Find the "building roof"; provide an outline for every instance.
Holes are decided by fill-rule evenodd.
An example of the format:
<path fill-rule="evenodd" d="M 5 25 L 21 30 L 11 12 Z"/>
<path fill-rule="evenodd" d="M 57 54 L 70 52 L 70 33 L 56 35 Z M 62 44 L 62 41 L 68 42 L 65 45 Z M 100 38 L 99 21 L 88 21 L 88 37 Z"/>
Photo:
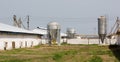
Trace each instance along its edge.
<path fill-rule="evenodd" d="M 43 29 L 34 29 L 33 32 L 38 33 L 43 35 L 47 35 L 47 29 L 45 28 Z M 67 36 L 67 34 L 63 33 L 59 34 L 62 36 Z"/>
<path fill-rule="evenodd" d="M 33 32 L 45 35 L 47 34 L 47 28 L 46 30 L 44 29 L 36 29 L 32 30 Z"/>
<path fill-rule="evenodd" d="M 0 23 L 0 31 L 7 32 L 11 32 L 20 33 L 33 34 L 46 35 L 47 35 L 47 28 L 37 29 L 32 30 L 28 30 L 21 28 L 20 28 L 13 26 L 2 23 Z M 66 36 L 66 34 L 62 33 L 61 32 L 61 36 Z"/>
<path fill-rule="evenodd" d="M 11 26 L 6 24 L 0 23 L 0 31 L 11 32 L 20 33 L 33 34 L 38 34 L 40 33 L 36 33 L 32 31 L 21 28 L 15 27 L 16 26 Z"/>

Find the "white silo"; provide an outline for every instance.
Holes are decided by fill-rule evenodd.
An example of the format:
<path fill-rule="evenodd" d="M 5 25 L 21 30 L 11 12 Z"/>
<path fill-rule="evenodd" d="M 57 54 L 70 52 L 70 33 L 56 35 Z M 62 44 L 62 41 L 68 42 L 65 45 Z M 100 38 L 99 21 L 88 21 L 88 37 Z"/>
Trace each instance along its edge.
<path fill-rule="evenodd" d="M 76 32 L 74 28 L 68 28 L 67 31 L 67 37 L 70 38 L 75 38 L 75 34 Z"/>
<path fill-rule="evenodd" d="M 107 24 L 106 17 L 104 16 L 100 16 L 98 19 L 98 31 L 99 37 L 101 40 L 103 44 L 105 37 L 106 39 L 107 31 Z"/>
<path fill-rule="evenodd" d="M 60 25 L 56 22 L 51 22 L 49 23 L 48 23 L 47 27 L 48 35 L 48 39 L 49 45 L 54 44 L 58 43 L 56 44 L 60 45 Z"/>

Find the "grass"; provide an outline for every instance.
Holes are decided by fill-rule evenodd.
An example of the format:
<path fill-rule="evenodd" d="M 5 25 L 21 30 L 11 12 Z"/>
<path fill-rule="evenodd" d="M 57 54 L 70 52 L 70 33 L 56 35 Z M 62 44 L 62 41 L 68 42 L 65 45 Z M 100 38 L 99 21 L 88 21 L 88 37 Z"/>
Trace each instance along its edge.
<path fill-rule="evenodd" d="M 120 60 L 117 58 L 120 58 L 120 55 L 115 56 L 114 52 L 110 50 L 112 49 L 109 48 L 109 46 L 105 46 L 91 45 L 71 45 L 63 44 L 65 45 L 58 46 L 52 45 L 54 46 L 49 46 L 45 45 L 37 46 L 30 48 L 15 49 L 13 50 L 0 51 L 0 62 L 119 62 Z M 119 48 L 118 49 L 119 51 Z"/>
<path fill-rule="evenodd" d="M 93 56 L 87 61 L 90 62 L 103 62 L 102 58 L 98 56 Z"/>
<path fill-rule="evenodd" d="M 73 57 L 76 53 L 77 55 L 77 51 L 71 50 L 69 51 L 57 52 L 59 53 L 54 54 L 53 59 L 53 60 L 57 61 L 61 61 L 59 60 L 65 56 L 69 55 L 73 55 Z"/>

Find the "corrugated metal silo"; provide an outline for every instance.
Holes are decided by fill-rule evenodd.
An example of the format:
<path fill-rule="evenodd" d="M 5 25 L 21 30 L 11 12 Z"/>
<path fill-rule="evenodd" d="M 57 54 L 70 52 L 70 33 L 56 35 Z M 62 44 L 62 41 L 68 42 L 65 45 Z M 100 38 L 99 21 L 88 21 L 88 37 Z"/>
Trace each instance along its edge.
<path fill-rule="evenodd" d="M 101 40 L 103 44 L 105 37 L 106 39 L 107 29 L 107 24 L 106 17 L 104 16 L 100 16 L 98 19 L 98 31 L 99 37 Z"/>
<path fill-rule="evenodd" d="M 60 25 L 56 22 L 50 22 L 49 24 L 48 22 L 47 29 L 48 33 L 49 45 L 54 44 L 58 43 L 56 44 L 60 45 Z"/>

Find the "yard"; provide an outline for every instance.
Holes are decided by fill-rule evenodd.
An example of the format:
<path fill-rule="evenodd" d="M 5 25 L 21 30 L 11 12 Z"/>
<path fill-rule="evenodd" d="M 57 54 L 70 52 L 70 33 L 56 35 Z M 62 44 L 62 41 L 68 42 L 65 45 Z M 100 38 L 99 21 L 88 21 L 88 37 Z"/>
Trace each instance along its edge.
<path fill-rule="evenodd" d="M 12 50 L 0 51 L 0 62 L 119 62 L 120 60 L 120 50 L 119 46 L 108 46 L 92 45 L 65 45 L 57 46 L 55 45 L 51 46 L 43 45 L 39 45 L 41 46 L 37 46 L 30 48 L 14 49 Z"/>

